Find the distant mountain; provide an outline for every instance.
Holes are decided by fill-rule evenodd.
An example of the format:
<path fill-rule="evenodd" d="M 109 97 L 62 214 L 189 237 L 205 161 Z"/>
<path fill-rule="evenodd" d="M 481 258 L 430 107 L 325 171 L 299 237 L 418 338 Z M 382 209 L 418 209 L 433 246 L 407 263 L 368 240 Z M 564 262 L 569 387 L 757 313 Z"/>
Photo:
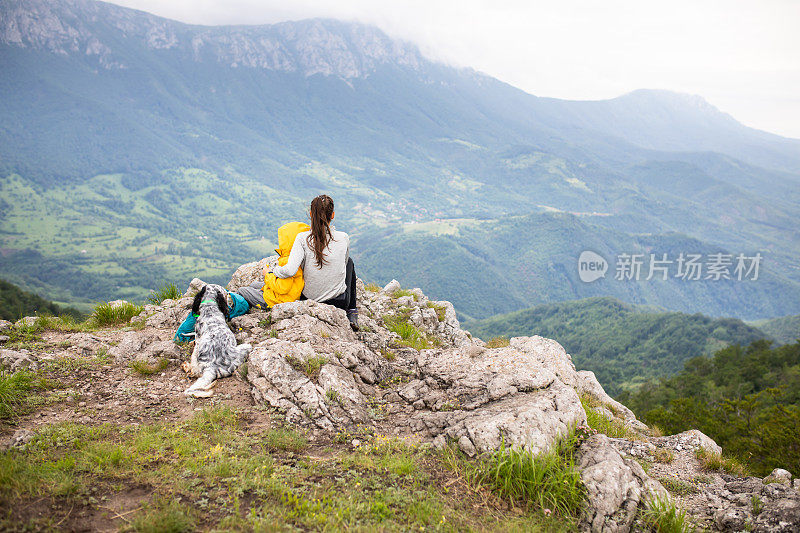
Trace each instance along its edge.
<path fill-rule="evenodd" d="M 465 324 L 472 334 L 486 340 L 498 336 L 520 336 L 539 335 L 557 340 L 570 353 L 577 368 L 593 370 L 608 393 L 614 395 L 652 379 L 671 376 L 682 369 L 685 361 L 697 356 L 710 355 L 731 344 L 745 345 L 768 336 L 764 332 L 737 319 L 714 319 L 703 315 L 656 311 L 646 307 L 629 305 L 610 297 L 598 297 L 544 305 Z"/>
<path fill-rule="evenodd" d="M 479 317 L 560 299 L 594 295 L 600 285 L 575 285 L 575 254 L 591 245 L 612 252 L 677 252 L 680 246 L 765 256 L 760 284 L 639 284 L 615 287 L 610 294 L 631 301 L 754 318 L 800 313 L 800 273 L 796 263 L 800 240 L 795 224 L 800 211 L 800 144 L 745 127 L 694 97 L 646 90 L 605 102 L 573 102 L 536 97 L 473 70 L 451 68 L 424 58 L 413 45 L 393 40 L 374 27 L 323 19 L 258 26 L 196 27 L 106 3 L 83 0 L 6 0 L 0 4 L 0 216 L 0 274 L 26 288 L 47 286 L 54 298 L 72 301 L 142 297 L 163 281 L 186 281 L 195 275 L 223 281 L 236 265 L 271 251 L 276 228 L 284 221 L 304 217 L 308 200 L 323 190 L 336 196 L 339 228 L 353 232 L 360 272 L 382 281 L 420 271 L 423 288 L 436 297 L 454 299 L 462 315 Z M 530 219 L 548 231 L 546 248 L 520 223 Z M 484 265 L 480 273 L 467 272 L 471 264 Z"/>

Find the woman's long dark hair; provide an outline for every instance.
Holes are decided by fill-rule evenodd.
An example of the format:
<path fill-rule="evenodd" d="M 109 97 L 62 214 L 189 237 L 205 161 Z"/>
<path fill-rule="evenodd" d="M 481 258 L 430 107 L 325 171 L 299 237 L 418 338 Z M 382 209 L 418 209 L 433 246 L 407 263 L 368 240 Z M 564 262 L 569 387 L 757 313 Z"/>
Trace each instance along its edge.
<path fill-rule="evenodd" d="M 332 237 L 330 226 L 330 222 L 334 211 L 334 202 L 328 195 L 319 195 L 312 200 L 310 211 L 311 232 L 307 239 L 309 246 L 313 248 L 316 262 L 317 268 L 321 268 L 326 262 L 324 251 Z"/>

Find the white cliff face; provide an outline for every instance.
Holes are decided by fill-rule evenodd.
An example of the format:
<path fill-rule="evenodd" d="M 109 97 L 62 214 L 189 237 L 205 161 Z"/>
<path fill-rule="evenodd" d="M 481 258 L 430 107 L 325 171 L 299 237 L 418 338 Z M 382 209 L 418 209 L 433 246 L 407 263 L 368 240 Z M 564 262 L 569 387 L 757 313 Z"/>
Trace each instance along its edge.
<path fill-rule="evenodd" d="M 417 69 L 424 61 L 415 46 L 391 39 L 376 28 L 359 24 L 320 19 L 282 23 L 273 25 L 210 27 L 189 25 L 118 6 L 83 0 L 11 0 L 0 5 L 0 43 L 14 47 L 42 50 L 61 55 L 84 55 L 95 60 L 105 69 L 127 68 L 130 50 L 120 49 L 120 41 L 125 42 L 124 48 L 144 47 L 154 50 L 170 51 L 195 62 L 212 60 L 234 68 L 253 68 L 285 72 L 298 72 L 306 76 L 321 75 L 351 79 L 367 76 L 382 64 L 390 64 Z"/>

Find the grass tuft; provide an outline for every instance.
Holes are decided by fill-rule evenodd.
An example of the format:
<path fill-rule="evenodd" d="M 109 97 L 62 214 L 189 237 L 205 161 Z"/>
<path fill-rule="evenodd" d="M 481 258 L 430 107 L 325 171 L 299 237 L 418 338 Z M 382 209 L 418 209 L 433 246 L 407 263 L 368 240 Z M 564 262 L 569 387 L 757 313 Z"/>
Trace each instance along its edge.
<path fill-rule="evenodd" d="M 168 299 L 175 300 L 179 299 L 183 296 L 175 283 L 167 283 L 157 290 L 152 290 L 147 299 L 148 302 L 155 305 L 160 305 L 163 301 Z"/>
<path fill-rule="evenodd" d="M 741 477 L 746 477 L 749 473 L 748 468 L 736 459 L 732 458 L 726 458 L 720 454 L 709 451 L 704 448 L 700 448 L 696 450 L 695 455 L 699 462 L 701 467 L 705 471 L 712 471 L 725 473 Z"/>
<path fill-rule="evenodd" d="M 690 494 L 697 493 L 699 490 L 697 486 L 690 482 L 685 481 L 673 476 L 663 476 L 657 479 L 670 493 L 682 496 Z"/>
<path fill-rule="evenodd" d="M 131 318 L 140 314 L 143 310 L 143 306 L 138 305 L 128 302 L 124 302 L 113 306 L 107 302 L 96 305 L 88 321 L 94 326 L 99 327 L 113 326 L 129 322 Z"/>
<path fill-rule="evenodd" d="M 290 366 L 296 370 L 305 374 L 308 378 L 313 380 L 317 378 L 321 369 L 328 361 L 326 357 L 318 355 L 313 356 L 304 361 L 291 355 L 284 356 L 285 357 Z"/>
<path fill-rule="evenodd" d="M 579 472 L 575 464 L 574 453 L 578 441 L 573 432 L 561 439 L 546 452 L 535 455 L 528 451 L 505 447 L 505 443 L 486 460 L 479 461 L 475 480 L 492 487 L 504 496 L 517 501 L 528 502 L 548 514 L 551 512 L 561 517 L 576 517 L 582 509 L 585 498 L 585 490 L 581 481 Z"/>
<path fill-rule="evenodd" d="M 647 506 L 642 515 L 642 519 L 649 530 L 658 533 L 688 533 L 696 530 L 689 520 L 686 513 L 683 509 L 679 509 L 673 502 L 665 498 L 654 498 L 649 501 Z"/>
<path fill-rule="evenodd" d="M 637 434 L 624 425 L 624 423 L 614 418 L 610 418 L 604 413 L 598 409 L 601 405 L 596 399 L 586 394 L 581 394 L 580 399 L 587 417 L 587 425 L 598 432 L 614 438 L 638 438 Z"/>
<path fill-rule="evenodd" d="M 303 451 L 308 446 L 308 439 L 300 431 L 290 428 L 275 428 L 268 431 L 264 434 L 263 447 L 269 451 L 286 451 L 296 453 Z"/>
<path fill-rule="evenodd" d="M 426 302 L 426 307 L 434 309 L 437 315 L 439 322 L 443 322 L 445 320 L 446 306 L 442 304 L 438 304 L 431 301 Z"/>
<path fill-rule="evenodd" d="M 495 337 L 486 342 L 486 348 L 495 348 L 506 347 L 510 345 L 510 340 L 508 337 L 501 336 Z"/>
<path fill-rule="evenodd" d="M 140 514 L 133 520 L 132 525 L 134 530 L 141 533 L 182 533 L 196 530 L 196 521 L 190 508 L 175 501 L 170 501 L 159 499 L 154 502 L 150 509 Z"/>
<path fill-rule="evenodd" d="M 440 341 L 434 337 L 428 336 L 410 322 L 404 316 L 398 315 L 387 315 L 383 317 L 383 321 L 387 329 L 399 335 L 401 339 L 400 345 L 411 347 L 417 350 L 427 349 L 440 344 Z"/>
<path fill-rule="evenodd" d="M 381 288 L 380 286 L 374 283 L 370 283 L 365 286 L 365 290 L 369 292 L 378 292 L 382 289 Z"/>
<path fill-rule="evenodd" d="M 169 358 L 163 357 L 158 361 L 152 364 L 142 360 L 136 360 L 131 362 L 129 366 L 134 373 L 143 376 L 148 376 L 160 373 L 169 367 L 170 362 Z"/>
<path fill-rule="evenodd" d="M 391 299 L 396 299 L 407 296 L 412 296 L 416 301 L 417 297 L 412 291 L 411 291 L 407 289 L 396 289 L 391 295 Z"/>
<path fill-rule="evenodd" d="M 26 371 L 20 371 L 10 374 L 4 371 L 0 371 L 0 419 L 8 418 L 14 415 L 16 411 L 24 402 L 28 394 L 33 388 L 34 375 Z"/>

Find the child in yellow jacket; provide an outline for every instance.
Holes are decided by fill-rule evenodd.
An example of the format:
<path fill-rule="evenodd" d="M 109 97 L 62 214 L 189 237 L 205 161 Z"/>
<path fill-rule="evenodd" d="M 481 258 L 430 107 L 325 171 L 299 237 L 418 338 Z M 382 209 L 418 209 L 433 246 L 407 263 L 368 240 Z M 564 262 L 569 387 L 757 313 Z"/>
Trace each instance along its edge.
<path fill-rule="evenodd" d="M 301 267 L 293 277 L 284 279 L 278 278 L 270 272 L 265 274 L 263 293 L 264 300 L 270 307 L 278 303 L 295 301 L 301 296 L 304 286 L 303 274 Z M 282 266 L 286 264 L 296 237 L 299 233 L 310 230 L 310 225 L 300 222 L 290 222 L 278 228 L 278 239 L 279 247 L 275 250 L 280 256 L 277 264 Z"/>

